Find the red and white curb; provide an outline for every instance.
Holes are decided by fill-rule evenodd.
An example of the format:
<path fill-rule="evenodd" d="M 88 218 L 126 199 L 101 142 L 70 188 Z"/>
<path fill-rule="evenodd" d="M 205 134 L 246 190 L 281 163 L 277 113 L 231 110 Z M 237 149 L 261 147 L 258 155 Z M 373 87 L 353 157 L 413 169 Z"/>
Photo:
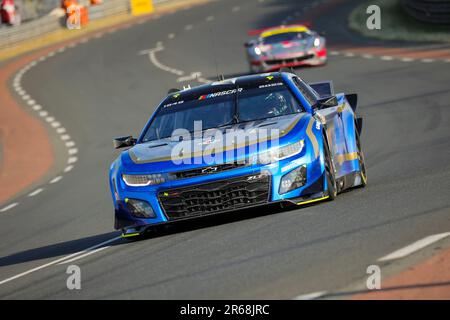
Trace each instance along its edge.
<path fill-rule="evenodd" d="M 73 170 L 78 159 L 78 150 L 76 143 L 68 133 L 65 127 L 40 104 L 28 94 L 22 85 L 22 79 L 26 73 L 37 65 L 59 54 L 95 39 L 99 39 L 108 34 L 112 34 L 118 31 L 130 28 L 133 25 L 138 25 L 153 20 L 159 19 L 161 15 L 155 14 L 132 22 L 117 26 L 113 26 L 106 30 L 99 31 L 70 42 L 30 62 L 17 72 L 13 78 L 12 87 L 14 91 L 31 110 L 35 112 L 37 116 L 41 118 L 53 129 L 63 142 L 67 151 L 67 159 L 66 164 L 62 172 L 47 182 L 47 185 L 55 184 L 63 179 L 64 175 Z M 18 206 L 20 202 L 13 202 L 0 208 L 0 213 L 4 213 Z M 36 196 L 46 190 L 44 185 L 26 195 L 31 198 Z"/>
<path fill-rule="evenodd" d="M 75 164 L 78 160 L 78 150 L 75 142 L 67 132 L 66 128 L 37 101 L 31 97 L 23 87 L 22 84 L 22 80 L 26 73 L 39 64 L 56 55 L 65 52 L 69 46 L 63 46 L 40 57 L 30 62 L 19 70 L 15 75 L 12 82 L 12 87 L 15 93 L 20 97 L 23 102 L 23 104 L 33 111 L 40 118 L 59 136 L 66 148 L 67 154 L 66 164 L 61 174 L 52 178 L 47 184 L 53 184 L 63 179 L 63 175 L 73 170 Z M 30 192 L 27 196 L 30 197 L 35 197 L 45 190 L 45 186 L 42 186 Z M 20 202 L 15 202 L 0 209 L 0 214 L 18 206 Z M 74 47 L 75 43 L 69 47 Z"/>
<path fill-rule="evenodd" d="M 424 58 L 417 58 L 405 57 L 393 55 L 378 55 L 367 53 L 356 53 L 349 51 L 330 50 L 329 55 L 332 56 L 339 56 L 347 58 L 361 58 L 369 60 L 375 60 L 388 62 L 391 61 L 397 61 L 408 63 L 412 62 L 417 63 L 417 62 L 424 63 L 450 63 L 450 59 Z"/>

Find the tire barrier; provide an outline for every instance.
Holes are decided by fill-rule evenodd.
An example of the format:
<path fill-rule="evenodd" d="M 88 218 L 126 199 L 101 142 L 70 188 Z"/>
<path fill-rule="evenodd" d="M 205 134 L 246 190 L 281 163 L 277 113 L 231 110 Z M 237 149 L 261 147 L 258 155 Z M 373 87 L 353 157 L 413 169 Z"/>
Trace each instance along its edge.
<path fill-rule="evenodd" d="M 438 24 L 450 24 L 450 0 L 402 0 L 401 4 L 404 11 L 410 16 L 419 21 L 427 23 Z"/>

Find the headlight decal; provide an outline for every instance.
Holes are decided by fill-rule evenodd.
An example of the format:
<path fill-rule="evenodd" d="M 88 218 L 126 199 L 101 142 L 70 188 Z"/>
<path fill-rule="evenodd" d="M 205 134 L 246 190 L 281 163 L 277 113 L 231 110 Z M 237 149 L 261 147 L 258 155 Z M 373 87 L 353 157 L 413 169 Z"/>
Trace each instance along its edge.
<path fill-rule="evenodd" d="M 283 176 L 280 182 L 279 190 L 279 194 L 284 194 L 299 188 L 305 185 L 306 183 L 307 172 L 306 165 L 302 165 L 286 174 Z"/>
<path fill-rule="evenodd" d="M 262 153 L 257 156 L 257 164 L 268 164 L 280 161 L 301 153 L 304 147 L 305 147 L 304 140 L 301 140 L 294 143 L 281 147 L 274 148 Z"/>
<path fill-rule="evenodd" d="M 122 174 L 122 178 L 126 185 L 129 186 L 135 187 L 142 186 L 140 187 L 145 186 L 161 184 L 165 182 L 165 177 L 161 174 L 149 174 L 145 175 L 139 174 Z"/>
<path fill-rule="evenodd" d="M 133 216 L 137 218 L 141 218 L 145 219 L 154 218 L 156 217 L 154 210 L 148 202 L 141 200 L 125 198 L 125 203 L 128 209 Z"/>

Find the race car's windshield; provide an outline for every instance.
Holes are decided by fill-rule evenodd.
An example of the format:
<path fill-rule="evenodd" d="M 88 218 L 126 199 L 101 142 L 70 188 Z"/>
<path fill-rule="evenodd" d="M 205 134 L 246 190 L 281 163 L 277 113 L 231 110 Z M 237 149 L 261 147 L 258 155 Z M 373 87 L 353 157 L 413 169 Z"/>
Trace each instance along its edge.
<path fill-rule="evenodd" d="M 190 132 L 194 131 L 194 121 L 201 121 L 201 126 L 202 130 L 224 127 L 224 126 L 281 116 L 300 112 L 304 110 L 287 87 L 281 81 L 269 84 L 253 85 L 248 87 L 229 89 L 223 91 L 197 96 L 184 100 L 182 96 L 169 97 L 159 109 L 152 122 L 146 131 L 143 137 L 142 142 L 162 139 L 171 137 L 174 131 L 178 129 L 184 129 Z"/>
<path fill-rule="evenodd" d="M 287 41 L 295 41 L 307 39 L 306 38 L 310 35 L 306 32 L 287 32 L 285 33 L 275 34 L 270 36 L 264 37 L 263 40 L 263 44 L 268 45 L 276 44 L 279 43 Z"/>

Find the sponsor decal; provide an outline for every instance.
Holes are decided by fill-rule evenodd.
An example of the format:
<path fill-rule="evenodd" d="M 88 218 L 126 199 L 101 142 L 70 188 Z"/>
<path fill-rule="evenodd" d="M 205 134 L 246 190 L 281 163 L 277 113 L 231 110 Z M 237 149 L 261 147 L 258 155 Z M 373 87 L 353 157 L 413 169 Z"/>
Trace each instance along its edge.
<path fill-rule="evenodd" d="M 165 108 L 171 107 L 177 105 L 183 104 L 184 103 L 183 99 L 182 101 L 179 101 L 172 103 L 167 104 L 162 107 Z"/>
<path fill-rule="evenodd" d="M 212 93 L 207 95 L 201 95 L 198 100 L 203 100 L 213 98 L 230 95 L 242 92 L 243 90 L 243 88 L 239 88 L 237 89 L 232 89 L 219 92 Z"/>
<path fill-rule="evenodd" d="M 316 129 L 319 130 L 320 130 L 321 123 L 319 122 L 321 121 L 316 120 L 315 125 Z"/>
<path fill-rule="evenodd" d="M 201 170 L 202 173 L 205 174 L 209 174 L 217 172 L 218 168 L 219 167 L 214 166 L 216 167 L 207 167 Z"/>
<path fill-rule="evenodd" d="M 283 86 L 284 84 L 281 82 L 277 82 L 279 83 L 273 83 L 261 85 L 257 88 L 261 89 L 266 88 L 279 86 Z"/>

